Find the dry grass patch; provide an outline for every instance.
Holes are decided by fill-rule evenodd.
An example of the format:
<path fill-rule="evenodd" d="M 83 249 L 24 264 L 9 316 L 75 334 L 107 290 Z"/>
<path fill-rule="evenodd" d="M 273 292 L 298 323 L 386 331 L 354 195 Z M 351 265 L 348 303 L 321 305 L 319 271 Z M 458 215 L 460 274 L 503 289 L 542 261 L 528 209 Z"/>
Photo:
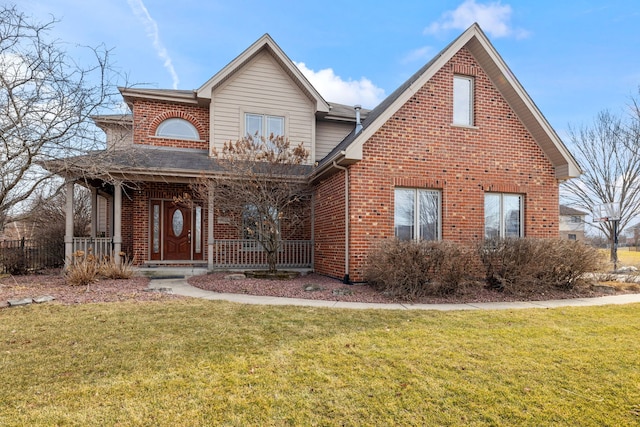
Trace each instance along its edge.
<path fill-rule="evenodd" d="M 159 303 L 36 306 L 0 311 L 0 403 L 0 425 L 366 425 L 636 425 L 640 420 L 640 346 L 640 305 L 486 312 L 358 311 L 310 308 L 251 306 L 195 300 L 179 300 Z"/>

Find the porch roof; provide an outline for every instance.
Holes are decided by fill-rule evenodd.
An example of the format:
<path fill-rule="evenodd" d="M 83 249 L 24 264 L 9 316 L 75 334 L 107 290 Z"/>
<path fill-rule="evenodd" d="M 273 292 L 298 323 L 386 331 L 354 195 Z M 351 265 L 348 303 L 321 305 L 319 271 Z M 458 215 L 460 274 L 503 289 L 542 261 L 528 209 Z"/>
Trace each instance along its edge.
<path fill-rule="evenodd" d="M 212 176 L 218 174 L 228 174 L 229 172 L 216 158 L 210 157 L 207 150 L 179 149 L 138 145 L 131 145 L 118 149 L 99 151 L 80 156 L 47 162 L 43 166 L 47 169 L 66 177 L 75 177 L 79 175 L 89 178 L 118 178 L 128 180 L 156 180 L 171 181 L 189 180 L 203 176 Z M 311 173 L 312 165 L 292 165 L 281 176 L 305 179 Z"/>

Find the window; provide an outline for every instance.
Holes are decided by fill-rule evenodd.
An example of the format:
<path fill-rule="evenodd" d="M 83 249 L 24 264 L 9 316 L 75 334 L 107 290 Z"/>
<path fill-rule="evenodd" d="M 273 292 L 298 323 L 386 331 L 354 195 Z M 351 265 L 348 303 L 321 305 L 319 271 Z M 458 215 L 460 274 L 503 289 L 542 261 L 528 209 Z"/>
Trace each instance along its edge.
<path fill-rule="evenodd" d="M 577 240 L 577 238 L 576 234 L 568 234 L 568 238 L 569 240 L 573 240 L 573 241 Z"/>
<path fill-rule="evenodd" d="M 581 217 L 579 216 L 571 216 L 570 221 L 572 223 L 581 223 Z"/>
<path fill-rule="evenodd" d="M 436 190 L 397 188 L 395 191 L 395 236 L 401 240 L 440 240 L 440 192 Z"/>
<path fill-rule="evenodd" d="M 253 114 L 246 113 L 245 118 L 245 136 L 249 136 L 253 137 L 255 136 L 268 138 L 272 134 L 275 136 L 283 136 L 285 132 L 284 133 L 285 118 L 281 116 L 276 116 Z"/>
<path fill-rule="evenodd" d="M 199 134 L 195 126 L 188 121 L 180 118 L 171 118 L 161 122 L 156 131 L 156 136 L 177 139 L 199 140 L 200 138 Z"/>
<path fill-rule="evenodd" d="M 473 78 L 465 76 L 454 76 L 453 89 L 453 125 L 473 126 Z"/>
<path fill-rule="evenodd" d="M 515 194 L 485 193 L 485 239 L 509 237 L 523 237 L 523 221 L 522 196 Z"/>

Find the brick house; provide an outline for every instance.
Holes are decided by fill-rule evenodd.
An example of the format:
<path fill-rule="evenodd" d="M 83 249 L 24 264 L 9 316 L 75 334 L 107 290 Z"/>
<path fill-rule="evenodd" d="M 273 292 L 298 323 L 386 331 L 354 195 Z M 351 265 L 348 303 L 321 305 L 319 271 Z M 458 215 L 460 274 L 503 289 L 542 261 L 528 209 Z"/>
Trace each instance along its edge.
<path fill-rule="evenodd" d="M 371 112 L 325 101 L 268 34 L 262 37 L 197 90 L 120 89 L 133 114 L 96 117 L 96 123 L 107 133 L 108 149 L 91 157 L 91 162 L 67 162 L 57 171 L 67 178 L 67 192 L 72 192 L 74 183 L 80 182 L 108 200 L 109 221 L 106 244 L 135 256 L 139 263 L 173 264 L 184 263 L 205 265 L 209 268 L 255 267 L 264 263 L 239 232 L 229 227 L 224 213 L 216 209 L 216 200 L 201 201 L 188 209 L 174 203 L 174 198 L 189 192 L 189 183 L 200 176 L 220 173 L 212 150 L 252 132 L 283 134 L 294 144 L 304 143 L 311 156 L 303 175 L 315 189 L 307 225 L 294 235 L 284 235 L 280 266 L 313 268 L 316 272 L 350 281 L 361 281 L 367 254 L 381 238 L 444 239 L 463 243 L 496 236 L 559 237 L 558 187 L 561 181 L 580 175 L 579 166 L 476 23 L 434 57 Z M 68 254 L 85 244 L 68 232 L 66 240 Z"/>

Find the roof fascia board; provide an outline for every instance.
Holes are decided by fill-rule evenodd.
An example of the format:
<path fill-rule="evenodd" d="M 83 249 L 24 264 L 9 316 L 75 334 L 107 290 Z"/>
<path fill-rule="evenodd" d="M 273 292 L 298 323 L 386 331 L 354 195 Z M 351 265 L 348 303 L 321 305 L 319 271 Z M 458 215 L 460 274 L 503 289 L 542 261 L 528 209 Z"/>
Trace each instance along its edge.
<path fill-rule="evenodd" d="M 305 77 L 298 68 L 270 36 L 269 34 L 265 34 L 201 86 L 196 92 L 198 98 L 211 98 L 213 89 L 222 82 L 239 69 L 261 51 L 266 48 L 276 59 L 280 63 L 298 80 L 299 85 L 311 95 L 315 102 L 317 112 L 330 112 L 330 106 Z"/>
<path fill-rule="evenodd" d="M 130 88 L 118 88 L 126 102 L 135 98 L 140 99 L 144 99 L 191 104 L 197 105 L 198 101 L 195 96 L 195 92 L 188 94 L 161 91 L 145 90 L 138 90 Z"/>

